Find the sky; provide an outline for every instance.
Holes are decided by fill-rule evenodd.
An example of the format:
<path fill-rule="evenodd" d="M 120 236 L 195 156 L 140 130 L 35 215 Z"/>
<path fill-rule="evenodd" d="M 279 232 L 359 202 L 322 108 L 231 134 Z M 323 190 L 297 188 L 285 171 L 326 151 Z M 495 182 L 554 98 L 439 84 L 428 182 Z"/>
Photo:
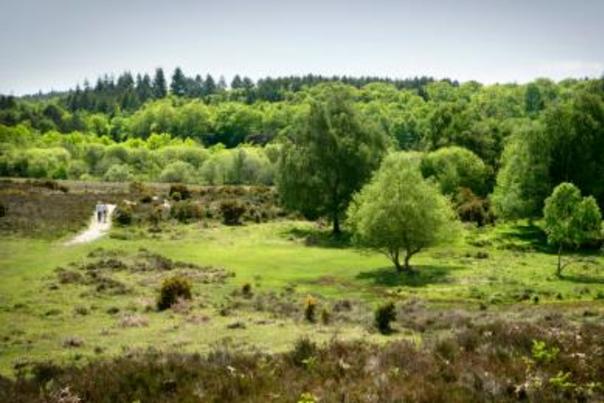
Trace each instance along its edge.
<path fill-rule="evenodd" d="M 161 65 L 169 75 L 176 66 L 181 66 L 187 75 L 203 74 L 224 75 L 228 82 L 236 73 L 254 78 L 309 73 L 331 75 L 366 75 L 402 78 L 425 75 L 462 81 L 475 80 L 485 83 L 506 82 L 526 82 L 538 77 L 548 77 L 553 79 L 597 77 L 604 73 L 604 0 L 443 0 L 439 1 L 373 0 L 215 0 L 0 0 L 0 93 L 19 95 L 36 92 L 71 88 L 87 79 L 93 83 L 101 74 L 118 74 L 126 70 L 136 73 L 152 72 Z"/>

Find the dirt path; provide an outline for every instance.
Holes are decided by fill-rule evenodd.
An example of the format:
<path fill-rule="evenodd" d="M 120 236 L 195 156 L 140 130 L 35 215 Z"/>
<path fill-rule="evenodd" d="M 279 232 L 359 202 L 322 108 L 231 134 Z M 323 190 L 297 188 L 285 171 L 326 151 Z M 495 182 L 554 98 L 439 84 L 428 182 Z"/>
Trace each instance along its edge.
<path fill-rule="evenodd" d="M 100 238 L 106 234 L 111 227 L 112 221 L 111 221 L 113 212 L 116 206 L 117 205 L 109 204 L 107 206 L 108 211 L 107 216 L 107 222 L 97 222 L 96 213 L 93 213 L 90 223 L 87 229 L 70 240 L 65 243 L 65 245 L 70 245 L 86 243 L 91 242 Z"/>

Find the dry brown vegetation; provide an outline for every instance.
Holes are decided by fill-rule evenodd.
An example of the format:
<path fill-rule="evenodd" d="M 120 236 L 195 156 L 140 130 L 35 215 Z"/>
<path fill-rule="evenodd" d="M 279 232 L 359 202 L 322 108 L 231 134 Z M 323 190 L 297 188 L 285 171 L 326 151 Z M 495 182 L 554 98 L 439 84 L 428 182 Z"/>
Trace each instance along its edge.
<path fill-rule="evenodd" d="M 60 367 L 47 363 L 20 368 L 15 380 L 3 379 L 0 385 L 0 400 L 13 402 L 30 401 L 55 401 L 53 397 L 65 389 L 83 401 L 107 402 L 118 401 L 213 401 L 217 402 L 266 401 L 382 402 L 403 401 L 431 402 L 528 401 L 601 401 L 604 397 L 604 325 L 586 323 L 576 325 L 563 320 L 528 322 L 498 321 L 483 324 L 469 325 L 445 338 L 429 338 L 421 346 L 405 341 L 398 341 L 379 346 L 363 343 L 343 343 L 335 340 L 325 346 L 318 346 L 306 339 L 299 340 L 292 352 L 278 355 L 236 353 L 225 344 L 206 356 L 161 353 L 157 351 L 134 352 L 114 359 L 96 362 L 82 367 Z"/>

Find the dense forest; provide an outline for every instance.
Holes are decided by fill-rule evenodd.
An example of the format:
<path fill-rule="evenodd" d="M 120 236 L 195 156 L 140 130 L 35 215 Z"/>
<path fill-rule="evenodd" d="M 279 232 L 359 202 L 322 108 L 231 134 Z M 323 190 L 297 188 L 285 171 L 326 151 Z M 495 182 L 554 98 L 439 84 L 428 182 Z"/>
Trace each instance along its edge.
<path fill-rule="evenodd" d="M 153 181 L 210 184 L 273 184 L 283 178 L 278 167 L 291 162 L 285 157 L 302 133 L 312 131 L 313 105 L 337 94 L 343 107 L 334 107 L 325 124 L 329 127 L 341 116 L 354 116 L 352 130 L 362 127 L 381 136 L 377 147 L 386 151 L 405 150 L 418 152 L 423 176 L 434 178 L 459 209 L 475 221 L 486 222 L 495 214 L 501 217 L 530 217 L 541 213 L 545 199 L 560 182 L 572 182 L 586 195 L 591 195 L 604 206 L 604 79 L 557 81 L 539 79 L 525 85 L 513 84 L 483 85 L 477 82 L 459 82 L 425 77 L 403 80 L 394 80 L 371 77 L 326 77 L 311 75 L 300 77 L 267 78 L 256 81 L 236 75 L 229 85 L 223 78 L 215 80 L 211 75 L 188 77 L 178 67 L 168 80 L 162 69 L 157 69 L 153 76 L 124 73 L 117 77 L 103 76 L 93 86 L 87 82 L 70 91 L 21 97 L 0 96 L 0 176 L 113 181 Z M 371 173 L 379 161 L 373 161 L 367 173 Z M 303 169 L 320 162 L 309 160 Z"/>

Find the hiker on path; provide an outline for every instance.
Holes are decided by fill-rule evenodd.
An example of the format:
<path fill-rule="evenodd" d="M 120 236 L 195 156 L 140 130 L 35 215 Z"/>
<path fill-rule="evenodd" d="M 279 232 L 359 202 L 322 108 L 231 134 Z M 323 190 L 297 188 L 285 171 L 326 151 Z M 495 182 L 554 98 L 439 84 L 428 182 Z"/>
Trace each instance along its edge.
<path fill-rule="evenodd" d="M 100 202 L 97 202 L 95 209 L 97 220 L 99 223 L 102 221 L 103 217 L 104 204 L 99 201 Z"/>

